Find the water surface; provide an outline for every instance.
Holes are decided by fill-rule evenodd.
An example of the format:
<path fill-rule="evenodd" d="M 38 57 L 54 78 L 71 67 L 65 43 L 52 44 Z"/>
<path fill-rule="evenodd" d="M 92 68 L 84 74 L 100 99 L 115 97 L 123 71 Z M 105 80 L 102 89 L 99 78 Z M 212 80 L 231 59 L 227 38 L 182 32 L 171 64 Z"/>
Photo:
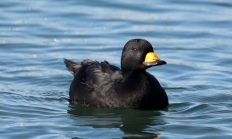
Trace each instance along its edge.
<path fill-rule="evenodd" d="M 70 0 L 66 1 L 48 0 L 27 0 L 23 1 L 15 0 L 2 0 L 0 4 L 0 101 L 0 138 L 92 138 L 96 139 L 119 138 L 146 138 L 151 139 L 158 136 L 162 139 L 171 139 L 175 138 L 208 139 L 217 138 L 230 139 L 232 135 L 232 89 L 231 85 L 232 79 L 232 2 L 228 0 L 208 0 L 204 1 L 194 0 L 184 1 L 174 0 L 154 1 L 150 0 L 142 1 L 138 0 L 122 1 L 92 1 Z M 106 60 L 115 65 L 120 67 L 121 50 L 127 41 L 134 38 L 144 38 L 152 44 L 157 55 L 168 63 L 167 65 L 151 68 L 147 70 L 154 75 L 165 89 L 169 97 L 170 105 L 166 110 L 158 111 L 147 111 L 127 109 L 109 109 L 75 106 L 67 102 L 69 87 L 73 77 L 66 69 L 63 63 L 63 58 L 71 59 L 79 62 L 84 59 L 90 59 L 102 61 Z"/>

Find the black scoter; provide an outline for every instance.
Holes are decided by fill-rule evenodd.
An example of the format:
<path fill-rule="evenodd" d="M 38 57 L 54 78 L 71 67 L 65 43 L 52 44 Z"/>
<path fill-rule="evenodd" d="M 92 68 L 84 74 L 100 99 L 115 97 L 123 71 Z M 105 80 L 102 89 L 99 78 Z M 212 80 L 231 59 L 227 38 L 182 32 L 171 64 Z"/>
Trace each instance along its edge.
<path fill-rule="evenodd" d="M 151 109 L 156 110 L 165 109 L 168 105 L 168 99 L 167 95 L 165 91 L 161 86 L 157 79 L 152 75 L 146 71 L 146 69 L 155 66 L 166 64 L 164 60 L 159 59 L 157 55 L 155 54 L 152 46 L 147 40 L 141 39 L 132 39 L 127 42 L 124 47 L 122 51 L 121 62 L 121 69 L 115 66 L 110 64 L 106 61 L 102 62 L 95 61 L 87 59 L 82 61 L 81 63 L 77 63 L 67 59 L 64 59 L 67 69 L 73 74 L 74 78 L 71 84 L 69 92 L 70 98 L 70 102 L 80 105 L 87 106 L 93 106 L 107 108 L 124 108 L 147 109 Z"/>

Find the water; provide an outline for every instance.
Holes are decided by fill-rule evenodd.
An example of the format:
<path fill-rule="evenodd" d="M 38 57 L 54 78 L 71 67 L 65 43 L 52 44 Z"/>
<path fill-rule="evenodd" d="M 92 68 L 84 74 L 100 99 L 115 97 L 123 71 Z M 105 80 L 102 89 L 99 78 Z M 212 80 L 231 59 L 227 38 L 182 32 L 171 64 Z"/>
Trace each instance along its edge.
<path fill-rule="evenodd" d="M 150 0 L 142 1 L 137 0 L 125 1 L 91 1 L 71 0 L 65 1 L 49 0 L 41 0 L 37 1 L 31 0 L 20 1 L 16 0 L 1 0 L 0 5 L 0 107 L 0 138 L 77 138 L 92 138 L 96 139 L 119 138 L 146 138 L 151 139 L 158 136 L 162 139 L 171 139 L 175 138 L 186 139 L 206 139 L 219 138 L 228 139 L 232 138 L 232 89 L 231 85 L 232 79 L 232 2 L 228 0 L 212 0 L 200 1 L 196 0 L 184 1 L 173 0 L 155 1 Z M 158 56 L 167 61 L 167 65 L 152 68 L 147 70 L 157 77 L 169 96 L 170 104 L 168 110 L 156 111 L 147 111 L 127 109 L 107 109 L 75 106 L 70 104 L 64 99 L 68 97 L 68 90 L 73 77 L 66 69 L 62 61 L 63 57 L 77 61 L 89 58 L 101 61 L 106 60 L 115 65 L 120 66 L 121 49 L 127 41 L 133 38 L 143 38 L 151 42 Z"/>

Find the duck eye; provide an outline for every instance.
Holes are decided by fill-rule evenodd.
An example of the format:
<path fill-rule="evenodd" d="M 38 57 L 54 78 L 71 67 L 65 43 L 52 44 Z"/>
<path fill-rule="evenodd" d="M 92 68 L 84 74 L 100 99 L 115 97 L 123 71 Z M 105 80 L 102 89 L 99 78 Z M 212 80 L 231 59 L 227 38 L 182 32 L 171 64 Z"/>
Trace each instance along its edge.
<path fill-rule="evenodd" d="M 137 48 L 133 48 L 133 51 L 137 53 L 138 51 L 138 49 Z"/>

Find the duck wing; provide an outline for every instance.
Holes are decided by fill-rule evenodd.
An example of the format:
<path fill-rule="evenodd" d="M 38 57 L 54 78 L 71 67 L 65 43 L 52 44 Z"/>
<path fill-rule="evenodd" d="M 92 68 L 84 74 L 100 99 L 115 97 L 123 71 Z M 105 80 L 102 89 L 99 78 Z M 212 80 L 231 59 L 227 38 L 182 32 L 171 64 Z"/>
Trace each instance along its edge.
<path fill-rule="evenodd" d="M 84 60 L 80 63 L 77 63 L 67 59 L 64 59 L 64 62 L 69 72 L 74 75 L 74 77 L 78 74 L 80 74 L 82 70 L 82 73 L 83 71 L 85 75 L 84 79 L 90 83 L 93 84 L 101 82 L 115 81 L 118 81 L 122 79 L 121 70 L 117 67 L 113 65 L 111 65 L 106 61 L 100 63 L 97 61 L 93 61 L 88 59 Z"/>
<path fill-rule="evenodd" d="M 113 92 L 112 87 L 115 83 L 122 81 L 123 77 L 122 78 L 121 70 L 117 67 L 108 63 L 107 61 L 101 62 L 89 60 L 84 60 L 80 63 L 77 63 L 67 59 L 64 59 L 64 63 L 65 63 L 68 70 L 68 71 L 74 75 L 74 78 L 70 87 L 70 92 L 69 90 L 70 98 L 71 102 L 72 102 L 84 105 L 98 105 L 96 104 L 95 104 L 97 100 L 101 98 L 105 98 L 107 93 L 109 95 Z"/>

